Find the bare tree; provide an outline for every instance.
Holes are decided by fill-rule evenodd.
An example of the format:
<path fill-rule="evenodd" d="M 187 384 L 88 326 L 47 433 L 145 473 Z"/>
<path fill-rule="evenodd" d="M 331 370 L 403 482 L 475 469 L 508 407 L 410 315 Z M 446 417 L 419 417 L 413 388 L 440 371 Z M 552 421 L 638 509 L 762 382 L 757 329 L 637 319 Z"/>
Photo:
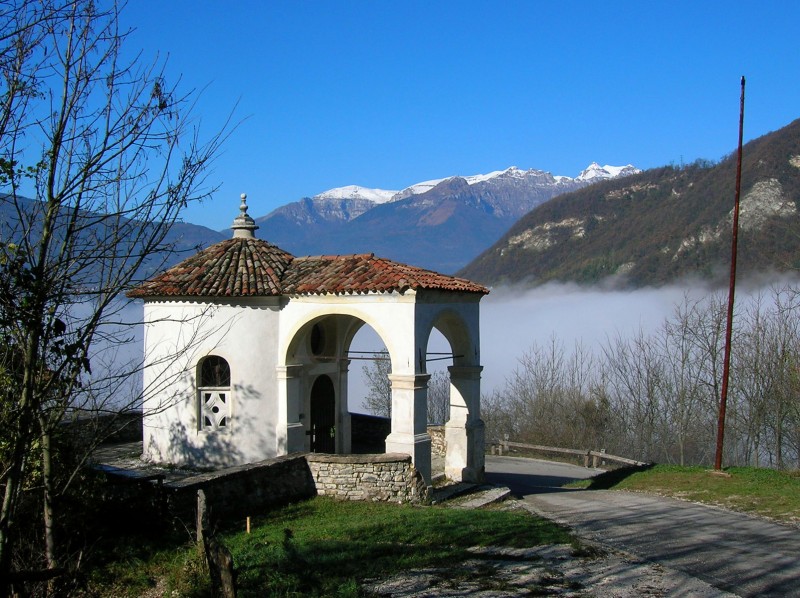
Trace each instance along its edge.
<path fill-rule="evenodd" d="M 391 363 L 388 351 L 384 347 L 370 362 L 362 367 L 362 377 L 367 393 L 363 403 L 372 414 L 384 417 L 391 417 L 392 397 L 391 382 L 389 378 L 391 371 Z M 428 422 L 434 424 L 442 424 L 447 421 L 449 414 L 450 384 L 449 373 L 442 371 L 434 371 L 428 383 L 428 405 L 427 412 Z"/>
<path fill-rule="evenodd" d="M 367 364 L 362 367 L 362 377 L 368 393 L 364 399 L 364 405 L 372 414 L 384 417 L 390 417 L 392 400 L 391 393 L 391 383 L 388 376 L 391 372 L 391 363 L 388 351 L 384 348 Z"/>
<path fill-rule="evenodd" d="M 447 371 L 438 370 L 431 373 L 431 377 L 428 382 L 427 399 L 427 413 L 428 423 L 434 425 L 442 425 L 449 419 L 450 407 L 450 377 Z"/>
<path fill-rule="evenodd" d="M 533 344 L 518 360 L 518 366 L 507 380 L 503 389 L 484 399 L 482 411 L 490 434 L 501 437 L 507 434 L 518 439 L 539 444 L 586 448 L 586 442 L 604 442 L 608 407 L 603 393 L 599 392 L 594 378 L 595 370 L 591 354 L 579 342 L 568 352 L 555 337 L 547 345 Z"/>
<path fill-rule="evenodd" d="M 763 458 L 770 466 L 784 468 L 790 460 L 797 464 L 798 454 L 795 442 L 798 426 L 798 373 L 800 334 L 800 306 L 797 293 L 788 288 L 774 288 L 771 292 L 771 302 L 767 302 L 760 296 L 742 316 L 742 332 L 734 354 L 735 374 L 733 423 L 737 434 L 742 435 L 750 462 L 759 463 Z"/>
<path fill-rule="evenodd" d="M 522 357 L 503 387 L 482 398 L 482 412 L 489 438 L 500 439 L 506 434 L 517 440 L 568 447 L 603 448 L 638 459 L 685 464 L 709 464 L 713 453 L 720 388 L 725 302 L 719 294 L 693 300 L 688 294 L 660 328 L 649 334 L 641 330 L 631 336 L 616 335 L 602 344 L 598 359 L 578 346 L 570 353 L 554 338 L 546 345 L 533 345 Z M 758 296 L 743 308 L 733 335 L 732 374 L 729 392 L 727 462 L 736 465 L 768 465 L 781 468 L 800 462 L 800 293 L 791 287 L 773 289 L 770 297 Z"/>
<path fill-rule="evenodd" d="M 68 484 L 72 477 L 54 475 L 59 466 L 52 449 L 53 433 L 68 411 L 78 408 L 98 409 L 122 376 L 108 372 L 100 383 L 92 374 L 93 349 L 100 340 L 111 346 L 129 337 L 122 293 L 171 249 L 169 232 L 187 203 L 201 200 L 214 190 L 205 187 L 204 175 L 222 139 L 219 133 L 202 142 L 190 116 L 194 93 L 183 94 L 166 79 L 162 63 L 125 62 L 121 49 L 127 35 L 118 29 L 118 7 L 101 8 L 89 0 L 14 1 L 5 2 L 0 12 L 0 76 L 3 86 L 0 101 L 0 208 L 4 218 L 0 247 L 0 332 L 4 348 L 2 369 L 4 442 L 0 478 L 4 495 L 0 515 L 0 579 L 8 580 L 22 489 L 32 472 L 32 457 L 37 456 L 44 494 L 45 563 L 50 569 L 60 565 L 54 528 L 56 479 Z"/>

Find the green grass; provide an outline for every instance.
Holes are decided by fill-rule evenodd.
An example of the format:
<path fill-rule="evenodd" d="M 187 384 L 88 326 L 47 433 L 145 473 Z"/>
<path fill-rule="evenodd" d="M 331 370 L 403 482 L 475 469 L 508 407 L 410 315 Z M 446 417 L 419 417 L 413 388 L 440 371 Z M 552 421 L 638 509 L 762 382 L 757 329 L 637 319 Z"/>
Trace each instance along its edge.
<path fill-rule="evenodd" d="M 318 498 L 314 500 L 284 508 L 258 521 L 256 529 L 249 535 L 241 531 L 227 534 L 225 539 L 233 554 L 244 596 L 316 596 L 357 595 L 358 582 L 371 578 L 379 578 L 410 569 L 456 563 L 468 558 L 467 547 L 479 545 L 493 545 L 521 547 L 568 542 L 572 539 L 562 528 L 523 513 L 460 510 L 434 507 L 399 506 L 380 503 L 354 503 Z"/>
<path fill-rule="evenodd" d="M 252 517 L 250 535 L 245 532 L 245 520 L 238 521 L 221 530 L 219 536 L 233 554 L 241 597 L 364 596 L 363 585 L 366 581 L 384 579 L 409 570 L 439 567 L 459 576 L 458 564 L 473 557 L 466 549 L 473 546 L 495 546 L 522 547 L 566 543 L 577 545 L 577 541 L 563 528 L 522 511 L 475 510 L 359 502 L 343 502 L 319 497 Z M 720 476 L 704 468 L 657 465 L 652 467 L 615 470 L 571 486 L 648 492 L 716 505 L 788 522 L 800 521 L 800 474 L 753 468 L 728 468 Z M 102 564 L 97 561 L 87 583 L 92 596 L 139 596 L 159 585 L 158 591 L 171 596 L 202 597 L 211 595 L 204 559 L 192 541 L 190 529 L 178 533 L 118 539 L 106 547 Z"/>
<path fill-rule="evenodd" d="M 238 577 L 239 593 L 243 598 L 259 596 L 362 596 L 361 584 L 366 580 L 384 578 L 410 569 L 454 565 L 471 557 L 466 548 L 481 545 L 523 547 L 561 543 L 575 543 L 574 538 L 563 528 L 522 511 L 470 510 L 375 503 L 348 502 L 318 498 L 282 508 L 252 519 L 250 535 L 244 531 L 244 520 L 221 532 L 219 536 L 232 553 Z M 155 584 L 156 577 L 166 579 L 167 594 L 175 589 L 180 596 L 209 596 L 207 575 L 196 547 L 185 543 L 172 549 L 154 551 L 147 559 L 139 551 L 129 559 L 107 565 L 96 579 L 106 575 L 107 587 L 121 588 L 127 584 L 127 595 L 138 595 Z"/>
<path fill-rule="evenodd" d="M 685 467 L 670 465 L 658 465 L 648 468 L 628 468 L 608 472 L 589 480 L 575 483 L 570 486 L 594 489 L 614 489 L 646 492 L 714 505 L 790 523 L 800 523 L 800 472 L 788 472 L 762 468 L 732 467 L 718 473 L 703 467 Z"/>

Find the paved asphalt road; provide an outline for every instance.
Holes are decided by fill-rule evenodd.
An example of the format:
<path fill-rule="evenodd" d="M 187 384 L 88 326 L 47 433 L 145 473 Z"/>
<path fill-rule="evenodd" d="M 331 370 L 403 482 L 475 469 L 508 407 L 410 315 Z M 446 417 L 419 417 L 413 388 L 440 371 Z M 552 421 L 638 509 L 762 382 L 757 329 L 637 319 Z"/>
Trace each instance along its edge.
<path fill-rule="evenodd" d="M 570 526 L 579 535 L 631 553 L 645 559 L 696 577 L 721 590 L 748 597 L 800 597 L 800 530 L 716 508 L 650 495 L 616 491 L 565 490 L 559 486 L 573 480 L 591 477 L 595 472 L 581 467 L 523 458 L 487 456 L 486 469 L 488 482 L 507 486 L 536 512 Z"/>

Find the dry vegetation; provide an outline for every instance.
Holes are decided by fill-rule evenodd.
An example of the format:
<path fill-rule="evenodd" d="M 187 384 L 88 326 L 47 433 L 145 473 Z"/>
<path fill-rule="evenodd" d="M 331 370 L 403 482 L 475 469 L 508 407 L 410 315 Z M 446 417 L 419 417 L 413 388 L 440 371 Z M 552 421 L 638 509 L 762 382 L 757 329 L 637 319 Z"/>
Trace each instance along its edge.
<path fill-rule="evenodd" d="M 722 369 L 726 298 L 717 294 L 699 302 L 686 298 L 655 333 L 608 339 L 595 353 L 582 346 L 565 347 L 555 338 L 547 346 L 535 345 L 523 355 L 504 387 L 482 400 L 488 440 L 508 437 L 516 442 L 584 449 L 600 449 L 646 462 L 709 465 L 714 454 Z M 794 286 L 775 289 L 738 308 L 735 320 L 724 457 L 724 464 L 798 469 L 800 462 L 800 295 Z"/>

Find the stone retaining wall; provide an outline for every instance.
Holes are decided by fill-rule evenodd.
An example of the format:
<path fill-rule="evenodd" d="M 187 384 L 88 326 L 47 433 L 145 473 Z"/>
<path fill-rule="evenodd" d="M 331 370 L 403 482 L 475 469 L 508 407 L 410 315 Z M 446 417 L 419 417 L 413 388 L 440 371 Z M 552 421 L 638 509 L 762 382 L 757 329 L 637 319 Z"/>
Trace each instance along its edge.
<path fill-rule="evenodd" d="M 429 501 L 430 491 L 422 476 L 413 465 L 408 454 L 343 455 L 315 454 L 294 454 L 250 464 L 201 473 L 178 479 L 164 479 L 164 475 L 149 476 L 112 467 L 100 469 L 112 483 L 106 487 L 109 504 L 128 505 L 139 511 L 147 511 L 183 521 L 185 526 L 192 526 L 197 504 L 197 491 L 203 489 L 213 519 L 247 516 L 272 506 L 281 505 L 321 495 L 346 500 L 381 501 L 403 503 L 420 503 Z"/>
<path fill-rule="evenodd" d="M 177 513 L 184 512 L 192 512 L 196 506 L 197 490 L 203 489 L 206 495 L 206 501 L 216 515 L 243 515 L 269 506 L 286 504 L 295 501 L 312 497 L 315 493 L 314 483 L 304 456 L 300 454 L 294 454 L 245 465 L 232 467 L 188 477 L 178 481 L 166 482 L 163 485 L 171 510 Z"/>
<path fill-rule="evenodd" d="M 131 411 L 122 413 L 102 415 L 94 413 L 83 414 L 79 412 L 67 414 L 61 424 L 78 438 L 83 438 L 93 442 L 100 441 L 104 443 L 119 443 L 141 441 L 143 434 L 143 420 L 141 411 Z"/>
<path fill-rule="evenodd" d="M 318 494 L 348 500 L 363 500 L 397 502 L 426 502 L 429 498 L 429 489 L 422 476 L 413 465 L 409 455 L 388 453 L 377 455 L 345 455 L 307 454 L 306 459 Z"/>

